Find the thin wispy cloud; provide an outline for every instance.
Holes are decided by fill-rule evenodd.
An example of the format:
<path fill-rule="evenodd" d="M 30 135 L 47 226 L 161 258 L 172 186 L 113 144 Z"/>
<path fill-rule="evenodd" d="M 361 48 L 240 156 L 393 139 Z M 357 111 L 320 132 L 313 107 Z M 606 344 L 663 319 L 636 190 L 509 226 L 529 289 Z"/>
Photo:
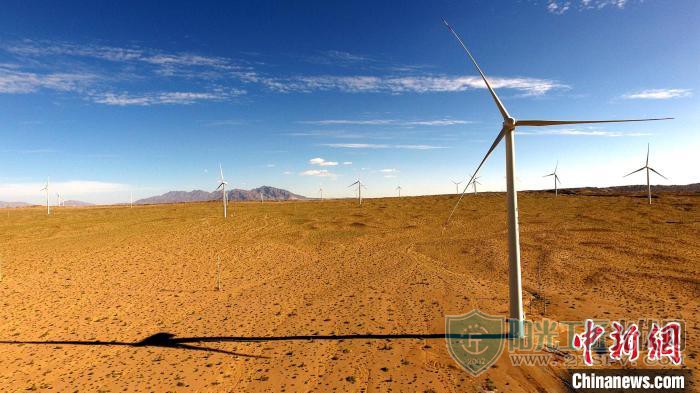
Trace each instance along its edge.
<path fill-rule="evenodd" d="M 382 173 L 389 174 L 398 172 L 398 170 L 394 168 L 388 168 L 384 169 L 380 169 L 379 172 Z"/>
<path fill-rule="evenodd" d="M 337 175 L 325 169 L 318 170 L 314 169 L 310 169 L 312 170 L 307 170 L 300 173 L 301 176 L 306 176 L 325 177 L 336 177 Z"/>
<path fill-rule="evenodd" d="M 445 126 L 460 125 L 472 123 L 471 121 L 453 119 L 449 119 L 418 120 L 410 121 L 406 120 L 386 119 L 337 119 L 317 120 L 301 121 L 298 123 L 307 124 L 320 125 L 324 126 L 333 125 L 346 125 L 369 126 Z"/>
<path fill-rule="evenodd" d="M 689 97 L 693 94 L 691 89 L 685 89 L 677 88 L 675 89 L 651 89 L 645 90 L 629 93 L 622 95 L 622 99 L 639 99 L 662 100 L 676 98 Z"/>
<path fill-rule="evenodd" d="M 548 12 L 554 14 L 561 15 L 572 9 L 583 10 L 599 10 L 608 7 L 623 9 L 630 2 L 627 0 L 577 0 L 579 1 L 571 0 L 549 0 L 546 7 Z"/>
<path fill-rule="evenodd" d="M 313 158 L 309 160 L 309 164 L 321 166 L 337 166 L 339 162 L 329 161 L 319 157 L 316 158 Z"/>
<path fill-rule="evenodd" d="M 41 74 L 30 72 L 23 72 L 10 68 L 0 66 L 0 93 L 11 94 L 23 94 L 35 92 L 42 89 L 53 90 L 62 92 L 77 91 L 84 90 L 96 79 L 96 75 L 69 73 L 57 73 Z"/>
<path fill-rule="evenodd" d="M 230 98 L 233 96 L 244 94 L 244 91 L 239 91 L 227 92 L 219 91 L 217 92 L 172 92 L 150 93 L 142 95 L 131 95 L 127 93 L 106 93 L 89 95 L 92 102 L 101 104 L 119 106 L 144 106 L 170 104 L 175 104 L 186 105 L 204 101 L 222 101 Z"/>
<path fill-rule="evenodd" d="M 287 93 L 292 92 L 298 92 L 309 93 L 319 91 L 336 91 L 348 93 L 387 93 L 391 94 L 420 93 L 460 92 L 468 90 L 487 88 L 479 76 L 456 76 L 434 75 L 402 76 L 338 76 L 326 75 L 324 76 L 300 76 L 289 78 L 266 78 L 261 80 L 265 86 L 274 91 Z M 494 88 L 511 89 L 519 91 L 525 96 L 540 96 L 556 89 L 568 89 L 569 86 L 554 80 L 522 77 L 518 78 L 492 77 L 488 79 Z"/>
<path fill-rule="evenodd" d="M 443 146 L 428 145 L 422 144 L 379 144 L 357 143 L 328 143 L 326 144 L 322 144 L 322 146 L 337 148 L 360 149 L 399 149 L 420 150 L 424 150 L 443 149 L 448 148 Z"/>

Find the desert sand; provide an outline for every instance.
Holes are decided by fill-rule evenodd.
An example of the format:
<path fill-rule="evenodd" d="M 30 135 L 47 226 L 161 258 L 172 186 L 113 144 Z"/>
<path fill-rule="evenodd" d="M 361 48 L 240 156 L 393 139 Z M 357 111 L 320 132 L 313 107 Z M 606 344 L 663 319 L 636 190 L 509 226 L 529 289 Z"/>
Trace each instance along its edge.
<path fill-rule="evenodd" d="M 476 378 L 468 375 L 448 356 L 444 338 L 446 314 L 461 314 L 477 308 L 491 314 L 508 314 L 505 196 L 499 192 L 466 196 L 447 231 L 441 228 L 456 196 L 368 199 L 361 208 L 352 200 L 269 203 L 231 203 L 228 220 L 223 220 L 220 202 L 126 207 L 57 208 L 49 218 L 42 207 L 0 210 L 0 391 L 48 390 L 57 391 L 472 391 L 565 390 L 566 373 L 558 367 L 512 366 L 505 352 L 495 366 Z M 533 296 L 544 295 L 549 302 L 546 317 L 556 320 L 656 318 L 684 318 L 687 327 L 685 365 L 696 373 L 700 312 L 700 197 L 663 194 L 650 207 L 644 198 L 625 196 L 591 197 L 519 193 L 524 296 L 528 319 L 542 319 L 541 310 L 527 308 Z M 216 258 L 221 257 L 222 291 L 216 291 Z"/>

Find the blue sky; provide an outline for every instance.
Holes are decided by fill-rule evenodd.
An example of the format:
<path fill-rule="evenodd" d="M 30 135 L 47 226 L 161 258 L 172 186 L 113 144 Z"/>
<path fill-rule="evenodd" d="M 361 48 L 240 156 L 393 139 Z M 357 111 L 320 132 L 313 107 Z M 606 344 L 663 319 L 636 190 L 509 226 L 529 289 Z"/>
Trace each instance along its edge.
<path fill-rule="evenodd" d="M 501 127 L 499 115 L 471 64 L 439 18 L 444 17 L 459 31 L 515 118 L 582 119 L 676 117 L 673 121 L 598 126 L 519 128 L 516 139 L 518 189 L 551 188 L 551 179 L 542 178 L 558 162 L 563 186 L 642 184 L 644 175 L 622 179 L 622 175 L 643 165 L 647 143 L 651 143 L 651 164 L 671 180 L 655 179 L 660 184 L 697 182 L 700 112 L 698 66 L 700 59 L 699 1 L 571 1 L 367 2 L 241 2 L 234 5 L 168 3 L 164 5 L 10 1 L 2 3 L 0 41 L 0 200 L 42 201 L 40 190 L 46 177 L 67 198 L 102 203 L 118 202 L 172 190 L 215 189 L 219 161 L 231 186 L 248 189 L 266 184 L 314 197 L 321 183 L 327 196 L 342 197 L 354 194 L 347 186 L 359 177 L 368 185 L 368 196 L 394 195 L 399 183 L 405 195 L 454 192 L 450 179 L 463 179 L 472 172 Z M 482 190 L 505 190 L 503 148 L 499 146 L 482 171 Z"/>

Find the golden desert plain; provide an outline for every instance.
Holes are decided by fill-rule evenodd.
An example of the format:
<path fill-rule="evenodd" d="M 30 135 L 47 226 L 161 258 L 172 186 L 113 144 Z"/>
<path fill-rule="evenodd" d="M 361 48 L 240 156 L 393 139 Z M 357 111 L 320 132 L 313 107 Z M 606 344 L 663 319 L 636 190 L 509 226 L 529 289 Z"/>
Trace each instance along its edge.
<path fill-rule="evenodd" d="M 505 200 L 503 192 L 466 195 L 447 229 L 442 226 L 457 196 L 442 196 L 366 199 L 360 208 L 354 200 L 230 203 L 228 219 L 223 219 L 221 202 L 160 205 L 58 208 L 49 216 L 39 207 L 0 210 L 0 391 L 415 391 L 566 391 L 568 375 L 561 363 L 542 366 L 513 366 L 506 349 L 494 366 L 475 378 L 466 373 L 449 356 L 444 338 L 446 317 L 478 309 L 488 314 L 508 315 L 508 275 Z M 697 374 L 700 297 L 700 195 L 665 193 L 648 205 L 645 198 L 626 196 L 558 196 L 543 192 L 518 193 L 525 311 L 530 320 L 581 321 L 586 318 L 612 319 L 665 318 L 685 320 L 685 367 Z M 581 354 L 564 351 L 546 351 L 555 360 Z M 533 299 L 546 299 L 546 307 L 532 307 Z M 221 289 L 217 290 L 217 259 L 220 263 Z"/>

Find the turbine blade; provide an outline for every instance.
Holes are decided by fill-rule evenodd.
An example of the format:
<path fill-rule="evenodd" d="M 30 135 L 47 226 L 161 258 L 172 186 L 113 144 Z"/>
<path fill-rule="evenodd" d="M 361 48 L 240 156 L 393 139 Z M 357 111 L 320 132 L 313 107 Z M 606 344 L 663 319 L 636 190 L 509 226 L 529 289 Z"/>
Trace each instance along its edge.
<path fill-rule="evenodd" d="M 220 185 L 214 190 L 217 191 L 222 188 L 224 184 L 222 183 L 218 184 Z"/>
<path fill-rule="evenodd" d="M 545 177 L 553 176 L 556 174 L 552 173 L 550 174 L 542 176 Z"/>
<path fill-rule="evenodd" d="M 487 79 L 485 75 L 476 61 L 464 43 L 462 39 L 448 23 L 444 18 L 443 21 L 446 26 L 459 42 L 462 47 L 466 52 L 474 65 L 480 74 L 494 101 L 497 106 L 499 111 L 504 119 L 511 117 L 493 89 Z"/>
<path fill-rule="evenodd" d="M 558 162 L 557 160 L 555 167 L 554 173 L 556 173 L 556 172 L 558 168 Z"/>
<path fill-rule="evenodd" d="M 359 181 L 357 181 L 348 186 L 348 188 L 353 186 L 359 183 Z"/>
<path fill-rule="evenodd" d="M 516 126 L 549 126 L 556 125 L 579 124 L 607 123 L 632 122 L 650 121 L 667 120 L 674 119 L 672 118 L 651 118 L 647 119 L 635 119 L 613 120 L 576 120 L 572 121 L 564 120 L 516 120 Z"/>
<path fill-rule="evenodd" d="M 223 172 L 222 168 L 221 163 L 219 164 L 220 168 L 220 177 L 223 182 L 224 176 L 223 177 Z"/>
<path fill-rule="evenodd" d="M 653 168 L 649 167 L 649 170 L 653 171 L 655 173 L 665 179 L 668 180 L 668 178 L 667 178 L 655 170 Z"/>
<path fill-rule="evenodd" d="M 646 166 L 644 167 L 643 167 L 628 174 L 622 177 L 626 177 L 643 170 L 647 167 Z"/>
<path fill-rule="evenodd" d="M 646 166 L 648 166 L 649 158 L 649 153 L 650 145 L 648 142 L 648 147 L 646 159 Z"/>
<path fill-rule="evenodd" d="M 497 136 L 489 149 L 472 176 L 465 186 L 458 200 L 455 204 L 450 213 L 444 225 L 446 227 L 455 211 L 467 190 L 469 186 L 473 181 L 475 176 L 483 165 L 492 152 L 500 142 L 503 138 L 507 129 L 503 127 Z"/>

